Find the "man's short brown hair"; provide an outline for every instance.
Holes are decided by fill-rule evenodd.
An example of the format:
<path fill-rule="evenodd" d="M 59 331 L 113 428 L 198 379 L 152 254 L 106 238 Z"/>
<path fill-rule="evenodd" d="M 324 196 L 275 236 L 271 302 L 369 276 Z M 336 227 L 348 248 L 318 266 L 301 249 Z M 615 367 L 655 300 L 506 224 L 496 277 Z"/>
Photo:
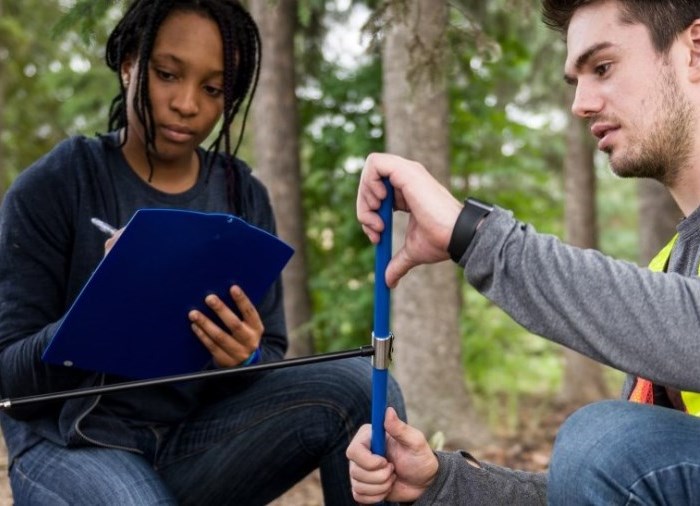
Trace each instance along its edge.
<path fill-rule="evenodd" d="M 565 37 L 572 17 L 577 10 L 583 6 L 610 1 L 617 3 L 620 7 L 621 17 L 621 22 L 627 24 L 643 24 L 648 28 L 654 48 L 660 53 L 666 53 L 680 33 L 688 27 L 694 21 L 700 17 L 700 0 L 542 0 L 542 11 L 544 23 L 559 32 Z"/>

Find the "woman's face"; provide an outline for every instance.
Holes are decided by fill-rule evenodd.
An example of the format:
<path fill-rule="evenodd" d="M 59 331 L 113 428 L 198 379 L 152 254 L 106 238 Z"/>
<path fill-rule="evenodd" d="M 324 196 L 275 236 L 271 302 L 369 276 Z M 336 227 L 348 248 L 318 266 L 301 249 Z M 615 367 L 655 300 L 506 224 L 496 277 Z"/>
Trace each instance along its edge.
<path fill-rule="evenodd" d="M 224 104 L 223 81 L 223 46 L 219 28 L 213 20 L 199 13 L 184 11 L 175 11 L 166 18 L 159 29 L 148 66 L 149 92 L 154 123 L 151 128 L 155 133 L 155 150 L 150 153 L 154 167 L 192 163 L 195 150 L 208 136 L 221 116 Z M 134 97 L 137 87 L 136 78 L 139 61 L 127 60 L 122 66 L 122 78 L 127 88 L 127 114 L 129 133 L 124 149 L 125 154 L 145 159 L 145 138 L 144 129 L 134 110 Z"/>

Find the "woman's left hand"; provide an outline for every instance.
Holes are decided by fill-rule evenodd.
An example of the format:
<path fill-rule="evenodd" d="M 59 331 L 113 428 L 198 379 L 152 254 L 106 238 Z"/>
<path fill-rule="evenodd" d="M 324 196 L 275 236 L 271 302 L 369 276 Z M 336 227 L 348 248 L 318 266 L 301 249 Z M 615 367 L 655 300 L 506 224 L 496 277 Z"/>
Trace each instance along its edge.
<path fill-rule="evenodd" d="M 230 367 L 237 366 L 246 361 L 255 351 L 259 347 L 264 328 L 258 312 L 250 300 L 239 286 L 235 285 L 230 288 L 230 294 L 241 315 L 240 319 L 229 306 L 216 295 L 208 295 L 205 299 L 206 305 L 213 310 L 227 329 L 223 329 L 201 312 L 197 310 L 193 310 L 188 314 L 193 331 L 211 354 L 217 367 Z"/>

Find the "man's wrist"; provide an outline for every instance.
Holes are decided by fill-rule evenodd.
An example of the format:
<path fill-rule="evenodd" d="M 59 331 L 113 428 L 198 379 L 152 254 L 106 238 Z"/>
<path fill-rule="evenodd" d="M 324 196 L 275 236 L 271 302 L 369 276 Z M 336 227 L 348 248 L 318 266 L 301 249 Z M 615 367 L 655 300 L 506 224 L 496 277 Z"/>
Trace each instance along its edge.
<path fill-rule="evenodd" d="M 487 203 L 471 198 L 467 198 L 464 203 L 464 206 L 455 223 L 447 250 L 452 260 L 458 263 L 471 243 L 480 223 L 492 210 L 493 206 Z"/>

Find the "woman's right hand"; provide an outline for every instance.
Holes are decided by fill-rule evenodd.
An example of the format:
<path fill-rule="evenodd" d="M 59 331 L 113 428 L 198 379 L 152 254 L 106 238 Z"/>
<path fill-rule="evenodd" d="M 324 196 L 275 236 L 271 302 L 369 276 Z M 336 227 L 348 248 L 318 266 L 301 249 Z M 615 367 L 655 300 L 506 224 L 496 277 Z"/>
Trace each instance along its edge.
<path fill-rule="evenodd" d="M 104 248 L 104 252 L 105 256 L 107 255 L 121 235 L 124 229 L 125 228 L 121 228 L 116 231 L 112 236 L 105 241 Z"/>

